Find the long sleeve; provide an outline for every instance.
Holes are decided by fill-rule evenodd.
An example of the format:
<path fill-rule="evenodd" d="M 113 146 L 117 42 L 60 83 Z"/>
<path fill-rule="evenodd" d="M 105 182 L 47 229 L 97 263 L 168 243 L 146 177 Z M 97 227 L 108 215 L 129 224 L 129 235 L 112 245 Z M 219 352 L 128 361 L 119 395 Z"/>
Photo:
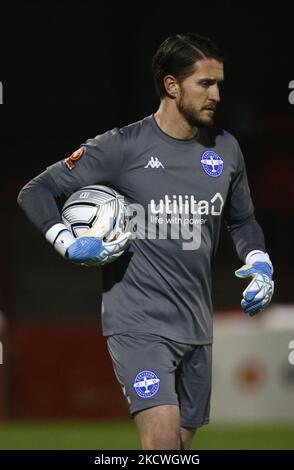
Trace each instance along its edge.
<path fill-rule="evenodd" d="M 245 261 L 246 255 L 253 250 L 260 250 L 266 252 L 265 242 L 263 232 L 254 215 L 254 208 L 251 197 L 246 171 L 244 159 L 240 148 L 237 142 L 237 153 L 238 163 L 237 170 L 232 180 L 229 193 L 226 204 L 225 213 L 225 217 L 229 231 L 235 246 L 237 253 L 241 260 Z"/>
<path fill-rule="evenodd" d="M 65 200 L 74 192 L 84 186 L 95 184 L 104 184 L 115 185 L 118 177 L 122 162 L 122 155 L 121 134 L 120 130 L 114 129 L 87 141 L 80 149 L 72 154 L 69 158 L 61 160 L 48 167 L 44 172 L 34 178 L 25 185 L 19 193 L 17 201 L 33 224 L 45 234 L 49 228 L 56 224 L 61 222 L 60 211 Z"/>

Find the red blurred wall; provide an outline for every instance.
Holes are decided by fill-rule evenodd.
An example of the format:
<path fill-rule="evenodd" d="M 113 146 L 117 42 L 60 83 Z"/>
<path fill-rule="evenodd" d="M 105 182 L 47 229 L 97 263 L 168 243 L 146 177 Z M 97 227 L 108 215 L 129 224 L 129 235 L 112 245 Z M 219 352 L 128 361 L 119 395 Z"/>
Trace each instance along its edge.
<path fill-rule="evenodd" d="M 128 414 L 127 405 L 113 371 L 111 362 L 107 352 L 106 341 L 102 336 L 96 325 L 80 325 L 70 326 L 58 323 L 18 323 L 9 325 L 7 336 L 7 348 L 4 365 L 0 366 L 0 416 L 10 419 L 26 419 L 30 420 L 49 419 L 94 419 L 127 418 Z"/>

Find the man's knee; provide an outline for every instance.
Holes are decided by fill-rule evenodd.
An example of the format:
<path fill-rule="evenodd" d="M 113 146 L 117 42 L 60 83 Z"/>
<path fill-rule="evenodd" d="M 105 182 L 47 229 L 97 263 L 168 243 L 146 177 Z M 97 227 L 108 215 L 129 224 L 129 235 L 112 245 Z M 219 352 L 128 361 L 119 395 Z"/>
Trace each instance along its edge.
<path fill-rule="evenodd" d="M 161 405 L 137 413 L 135 417 L 135 421 L 138 427 L 140 434 L 142 446 L 143 450 L 179 450 L 181 446 L 180 424 L 179 409 L 177 405 Z"/>
<path fill-rule="evenodd" d="M 179 431 L 173 430 L 163 430 L 159 425 L 159 429 L 157 430 L 146 433 L 141 437 L 142 445 L 143 450 L 181 450 L 181 440 Z"/>
<path fill-rule="evenodd" d="M 189 428 L 181 427 L 180 432 L 181 438 L 181 442 L 182 450 L 187 450 L 191 449 L 192 443 L 197 430 L 197 428 Z"/>

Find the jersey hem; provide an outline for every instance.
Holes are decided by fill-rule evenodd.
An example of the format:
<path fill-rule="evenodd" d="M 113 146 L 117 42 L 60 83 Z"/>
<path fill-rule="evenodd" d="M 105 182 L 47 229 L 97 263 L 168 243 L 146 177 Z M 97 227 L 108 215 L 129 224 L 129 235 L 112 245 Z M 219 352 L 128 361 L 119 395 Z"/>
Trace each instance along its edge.
<path fill-rule="evenodd" d="M 147 333 L 152 334 L 166 338 L 171 340 L 177 342 L 185 344 L 202 345 L 208 345 L 213 343 L 213 336 L 204 339 L 198 340 L 194 338 L 188 337 L 181 337 L 167 334 L 159 330 L 153 331 L 155 330 L 137 329 L 127 329 L 125 330 L 103 330 L 103 336 L 107 337 L 122 334 L 135 333 L 139 333 L 143 334 Z"/>

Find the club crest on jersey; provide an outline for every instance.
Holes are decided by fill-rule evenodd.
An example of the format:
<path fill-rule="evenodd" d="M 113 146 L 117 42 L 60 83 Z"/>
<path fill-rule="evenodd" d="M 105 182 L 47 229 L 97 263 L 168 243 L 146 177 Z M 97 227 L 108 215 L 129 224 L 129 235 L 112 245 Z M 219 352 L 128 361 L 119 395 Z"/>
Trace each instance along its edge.
<path fill-rule="evenodd" d="M 206 173 L 207 174 L 212 177 L 218 177 L 222 174 L 224 167 L 224 162 L 220 156 L 215 152 L 211 150 L 206 150 L 201 156 L 201 163 L 203 168 Z"/>
<path fill-rule="evenodd" d="M 135 378 L 133 386 L 138 396 L 142 398 L 150 398 L 154 396 L 158 392 L 160 385 L 160 380 L 154 372 L 148 370 L 144 370 L 139 372 Z"/>
<path fill-rule="evenodd" d="M 84 150 L 82 147 L 71 154 L 70 157 L 66 158 L 64 161 L 66 165 L 69 170 L 73 170 L 75 167 L 75 166 L 74 162 L 79 160 L 82 157 Z"/>

